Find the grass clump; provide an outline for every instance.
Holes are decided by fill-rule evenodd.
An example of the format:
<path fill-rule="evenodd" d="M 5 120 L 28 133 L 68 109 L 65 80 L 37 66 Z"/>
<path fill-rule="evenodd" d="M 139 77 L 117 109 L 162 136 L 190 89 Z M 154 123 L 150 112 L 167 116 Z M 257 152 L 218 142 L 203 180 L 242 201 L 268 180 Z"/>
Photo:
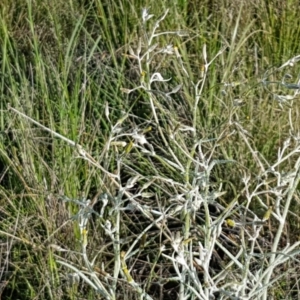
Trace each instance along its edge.
<path fill-rule="evenodd" d="M 47 3 L 36 1 L 27 1 L 15 6 L 8 1 L 1 9 L 1 121 L 0 151 L 1 163 L 1 294 L 8 299 L 79 299 L 242 299 L 293 298 L 297 293 L 299 245 L 297 232 L 299 221 L 297 213 L 299 193 L 299 140 L 298 115 L 299 81 L 297 70 L 300 55 L 294 38 L 299 35 L 298 26 L 286 28 L 277 19 L 279 14 L 291 23 L 298 18 L 289 1 L 285 5 L 256 1 L 223 2 L 207 1 L 149 3 L 149 8 L 142 8 L 138 2 L 79 1 Z"/>

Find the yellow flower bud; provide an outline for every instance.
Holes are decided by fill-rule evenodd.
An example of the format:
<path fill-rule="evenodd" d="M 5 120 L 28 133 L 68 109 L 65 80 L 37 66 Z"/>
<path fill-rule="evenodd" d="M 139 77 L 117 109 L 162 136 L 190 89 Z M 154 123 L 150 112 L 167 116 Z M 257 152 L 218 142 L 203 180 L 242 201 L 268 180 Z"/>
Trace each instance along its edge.
<path fill-rule="evenodd" d="M 262 221 L 266 221 L 270 218 L 272 211 L 273 207 L 271 205 L 264 215 L 262 219 Z"/>
<path fill-rule="evenodd" d="M 236 226 L 236 222 L 235 221 L 231 219 L 227 219 L 225 222 L 228 227 L 234 228 Z"/>

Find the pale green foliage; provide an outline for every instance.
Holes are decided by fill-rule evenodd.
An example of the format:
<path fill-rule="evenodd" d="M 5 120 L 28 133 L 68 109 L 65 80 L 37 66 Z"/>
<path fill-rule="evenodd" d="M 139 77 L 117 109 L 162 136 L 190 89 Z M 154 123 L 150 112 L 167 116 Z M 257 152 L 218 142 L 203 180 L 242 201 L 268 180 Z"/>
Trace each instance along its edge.
<path fill-rule="evenodd" d="M 26 282 L 25 299 L 61 299 L 62 295 L 74 299 L 181 299 L 266 299 L 270 294 L 275 299 L 287 298 L 291 292 L 282 286 L 293 283 L 283 278 L 298 270 L 292 265 L 299 255 L 299 243 L 293 238 L 290 243 L 285 242 L 286 225 L 298 227 L 299 221 L 293 211 L 294 199 L 298 199 L 300 138 L 297 102 L 299 98 L 298 52 L 286 53 L 279 37 L 277 42 L 271 41 L 271 31 L 279 26 L 273 18 L 271 6 L 265 9 L 254 1 L 236 5 L 231 1 L 215 6 L 209 1 L 198 10 L 199 3 L 184 1 L 165 8 L 166 2 L 140 11 L 137 7 L 119 1 L 107 7 L 103 1 L 92 1 L 87 7 L 63 4 L 61 15 L 55 13 L 59 2 L 37 9 L 38 1 L 28 1 L 25 8 L 27 18 L 23 29 L 28 35 L 29 44 L 10 37 L 16 33 L 11 27 L 10 13 L 1 21 L 2 73 L 2 130 L 0 155 L 4 165 L 3 174 L 1 236 L 8 250 L 4 261 L 8 271 L 1 273 L 12 289 L 22 290 L 21 282 Z M 280 28 L 276 33 L 285 38 L 286 47 L 293 48 L 292 35 L 296 40 L 297 30 Z M 30 50 L 30 61 L 20 58 L 19 47 Z M 46 14 L 56 25 L 48 31 Z M 263 28 L 257 25 L 259 18 L 264 18 Z M 287 21 L 292 17 L 281 10 Z M 261 13 L 253 20 L 256 9 Z M 51 37 L 40 34 L 44 29 Z"/>

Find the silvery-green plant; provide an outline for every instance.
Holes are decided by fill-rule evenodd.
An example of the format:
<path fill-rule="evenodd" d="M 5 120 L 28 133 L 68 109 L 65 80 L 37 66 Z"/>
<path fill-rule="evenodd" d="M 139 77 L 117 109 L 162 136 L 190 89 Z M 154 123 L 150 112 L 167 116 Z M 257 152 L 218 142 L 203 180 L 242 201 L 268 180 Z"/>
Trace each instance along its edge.
<path fill-rule="evenodd" d="M 180 283 L 179 299 L 207 299 L 217 292 L 221 294 L 223 298 L 232 297 L 238 299 L 260 298 L 266 299 L 270 285 L 281 278 L 279 277 L 271 279 L 274 269 L 299 253 L 297 249 L 299 242 L 278 251 L 278 246 L 283 233 L 283 229 L 290 206 L 292 197 L 299 182 L 299 158 L 296 163 L 294 171 L 290 177 L 283 180 L 280 172 L 276 171 L 287 159 L 297 155 L 300 150 L 299 141 L 295 135 L 290 136 L 297 142 L 292 150 L 290 146 L 290 138 L 285 142 L 283 148 L 279 150 L 277 162 L 267 162 L 252 147 L 246 131 L 241 124 L 230 120 L 245 143 L 260 169 L 258 177 L 254 179 L 246 175 L 243 179 L 245 187 L 239 194 L 246 194 L 246 202 L 243 206 L 239 204 L 236 197 L 227 207 L 222 207 L 223 211 L 219 217 L 215 219 L 211 216 L 208 205 L 216 203 L 217 197 L 223 193 L 222 188 L 217 192 L 215 197 L 210 197 L 211 184 L 209 179 L 211 171 L 216 164 L 231 162 L 213 160 L 213 151 L 203 154 L 203 144 L 208 143 L 213 143 L 213 140 L 196 142 L 191 152 L 182 151 L 193 168 L 194 177 L 191 181 L 187 180 L 185 186 L 180 188 L 181 194 L 173 197 L 174 207 L 165 214 L 166 218 L 179 212 L 184 216 L 183 236 L 170 237 L 170 242 L 174 251 L 172 256 L 161 254 L 172 262 L 177 274 L 176 280 Z M 182 67 L 182 71 L 189 77 L 188 73 L 184 67 L 178 48 L 171 45 L 161 48 L 154 40 L 159 36 L 165 34 L 178 34 L 178 32 L 156 32 L 160 24 L 167 15 L 167 12 L 153 24 L 153 28 L 143 45 L 140 39 L 136 51 L 129 47 L 130 55 L 137 60 L 141 78 L 141 85 L 134 89 L 125 91 L 130 92 L 136 89 L 143 89 L 147 92 L 153 115 L 159 129 L 160 128 L 156 112 L 161 107 L 157 101 L 155 95 L 162 94 L 168 99 L 172 101 L 172 95 L 180 90 L 181 84 L 175 87 L 168 93 L 155 90 L 152 85 L 155 81 L 168 82 L 170 78 L 165 79 L 158 71 L 151 72 L 151 62 L 153 58 L 161 53 L 176 56 Z M 263 225 L 266 219 L 261 220 L 255 213 L 250 210 L 250 204 L 258 199 L 267 212 L 271 212 L 260 196 L 269 194 L 275 196 L 274 210 L 271 215 L 280 223 L 270 253 L 255 254 L 255 247 L 259 241 Z M 251 231 L 242 225 L 241 242 L 238 253 L 234 256 L 218 241 L 222 233 L 224 220 L 236 211 L 240 211 L 242 218 L 251 212 L 253 221 Z M 225 49 L 220 50 L 212 60 L 208 62 L 206 48 L 204 44 L 203 49 L 204 70 L 203 75 L 196 83 L 190 82 L 195 91 L 194 98 L 193 125 L 190 130 L 197 137 L 197 111 L 209 67 L 212 63 Z M 191 221 L 200 209 L 204 210 L 204 224 L 197 228 L 203 235 L 205 239 L 197 241 L 200 251 L 194 252 L 190 238 Z M 213 254 L 220 247 L 229 257 L 230 261 L 220 273 L 214 275 L 211 273 L 210 264 Z M 275 99 L 280 102 L 293 100 L 299 94 L 299 84 L 288 84 L 283 81 L 282 85 L 288 89 L 295 90 L 294 95 L 284 95 L 274 94 Z M 264 178 L 268 176 L 272 174 L 278 178 L 276 185 L 266 190 L 262 190 L 266 182 Z M 193 261 L 204 269 L 204 281 L 200 283 Z M 169 163 L 181 170 L 184 168 L 177 156 L 170 150 L 174 161 Z M 152 18 L 147 10 L 143 10 L 143 25 Z M 294 65 L 298 60 L 298 55 L 279 68 L 280 69 L 287 65 Z M 260 262 L 265 261 L 258 270 L 253 271 L 250 267 L 251 263 L 260 264 Z M 176 137 L 172 136 L 174 143 L 182 149 L 181 145 L 176 141 Z M 164 135 L 160 129 L 161 137 L 166 141 Z M 235 270 L 228 276 L 230 268 Z M 179 182 L 171 182 L 180 186 Z M 145 52 L 141 51 L 144 44 Z M 193 157 L 196 152 L 198 159 Z M 290 123 L 291 131 L 294 125 Z M 286 189 L 282 189 L 284 185 Z"/>
<path fill-rule="evenodd" d="M 100 213 L 94 212 L 92 201 L 86 200 L 62 199 L 78 206 L 78 212 L 72 219 L 78 224 L 81 240 L 81 255 L 84 266 L 89 271 L 85 272 L 69 263 L 61 260 L 58 262 L 71 270 L 105 299 L 116 299 L 117 291 L 117 283 L 120 277 L 126 281 L 138 295 L 140 299 L 152 299 L 142 285 L 134 280 L 128 261 L 142 250 L 135 247 L 152 228 L 158 229 L 166 238 L 171 250 L 167 250 L 166 244 L 157 245 L 155 262 L 162 258 L 173 265 L 175 272 L 169 280 L 179 283 L 178 299 L 212 299 L 217 292 L 221 299 L 267 299 L 269 288 L 282 277 L 273 271 L 289 259 L 294 259 L 299 253 L 299 242 L 279 248 L 290 205 L 300 179 L 300 158 L 297 159 L 293 170 L 285 175 L 281 169 L 286 160 L 300 156 L 299 134 L 295 133 L 293 123 L 290 122 L 291 135 L 279 150 L 275 161 L 268 161 L 252 147 L 247 131 L 239 121 L 230 120 L 259 168 L 255 179 L 246 173 L 242 180 L 244 187 L 232 201 L 222 206 L 217 199 L 225 193 L 221 184 L 217 189 L 211 182 L 211 174 L 216 165 L 234 163 L 234 161 L 213 159 L 218 141 L 214 138 L 203 140 L 197 138 L 197 115 L 209 68 L 215 59 L 222 54 L 223 49 L 210 61 L 204 44 L 203 53 L 204 67 L 202 76 L 195 83 L 190 80 L 194 102 L 190 112 L 192 116 L 192 126 L 180 125 L 180 131 L 192 133 L 193 142 L 190 150 L 181 143 L 175 132 L 166 132 L 159 122 L 158 111 L 164 110 L 156 95 L 162 95 L 166 101 L 172 101 L 172 97 L 181 90 L 182 82 L 166 91 L 157 90 L 155 82 L 168 83 L 171 78 L 164 78 L 161 71 L 153 68 L 154 58 L 165 56 L 175 56 L 185 75 L 189 79 L 189 74 L 185 68 L 179 49 L 174 45 L 161 46 L 157 40 L 164 35 L 176 35 L 180 37 L 184 35 L 182 31 L 158 31 L 162 22 L 167 16 L 168 10 L 152 24 L 154 17 L 146 8 L 142 12 L 142 26 L 144 33 L 138 41 L 136 49 L 129 47 L 129 55 L 137 62 L 140 78 L 139 86 L 130 89 L 122 88 L 124 92 L 129 93 L 141 89 L 145 91 L 155 124 L 166 149 L 170 155 L 166 157 L 155 153 L 155 148 L 136 127 L 126 132 L 122 126 L 129 116 L 127 111 L 114 125 L 110 119 L 108 104 L 105 109 L 105 115 L 111 126 L 111 131 L 100 158 L 94 158 L 81 145 L 45 127 L 13 108 L 11 110 L 51 133 L 77 149 L 79 157 L 99 169 L 115 185 L 116 195 L 104 193 L 98 200 L 102 205 Z M 109 150 L 115 147 L 126 147 L 125 154 L 134 146 L 145 159 L 156 159 L 181 174 L 177 179 L 158 174 L 149 178 L 132 169 L 133 176 L 122 186 L 121 182 L 121 168 L 130 168 L 122 159 L 122 155 L 118 157 L 116 174 L 112 174 L 104 164 L 99 163 L 107 158 Z M 93 214 L 99 219 L 101 228 L 113 244 L 114 266 L 112 273 L 100 278 L 94 270 L 95 256 L 92 260 L 87 255 L 88 235 L 88 225 Z M 279 225 L 270 252 L 256 252 L 264 222 L 251 209 L 251 203 L 258 201 L 265 210 L 270 209 L 264 199 L 265 195 L 271 195 L 274 203 L 271 216 Z M 121 251 L 121 212 L 139 211 L 149 223 L 138 235 L 125 252 Z M 233 223 L 241 228 L 240 239 L 236 253 L 232 254 L 220 240 L 224 233 L 224 221 L 238 214 L 241 219 Z M 158 188 L 168 187 L 169 201 L 167 206 L 155 208 L 139 201 L 140 198 L 152 197 L 147 190 L 151 186 Z M 229 259 L 218 272 L 214 272 L 210 263 L 220 248 Z M 167 221 L 173 218 L 180 219 L 182 227 L 174 233 L 167 225 Z M 277 94 L 277 99 L 293 100 L 298 93 L 297 88 L 294 95 Z M 299 61 L 297 56 L 280 67 L 293 66 Z M 218 208 L 218 216 L 212 215 L 209 206 Z M 280 81 L 288 90 L 294 90 L 298 83 L 292 86 Z M 197 214 L 201 216 L 203 223 L 195 224 Z M 134 194 L 130 191 L 136 184 L 139 188 Z M 244 195 L 245 201 L 239 204 L 239 195 Z M 108 217 L 104 219 L 104 210 L 109 207 Z M 126 142 L 126 138 L 132 138 L 132 146 Z M 250 228 L 245 226 L 251 214 Z M 176 154 L 173 147 L 180 150 L 180 155 Z M 198 275 L 201 268 L 203 279 Z M 269 184 L 268 178 L 276 180 Z M 263 84 L 270 84 L 264 79 Z M 250 268 L 253 263 L 256 267 Z M 128 202 L 125 206 L 124 199 Z M 194 229 L 196 234 L 191 234 Z"/>

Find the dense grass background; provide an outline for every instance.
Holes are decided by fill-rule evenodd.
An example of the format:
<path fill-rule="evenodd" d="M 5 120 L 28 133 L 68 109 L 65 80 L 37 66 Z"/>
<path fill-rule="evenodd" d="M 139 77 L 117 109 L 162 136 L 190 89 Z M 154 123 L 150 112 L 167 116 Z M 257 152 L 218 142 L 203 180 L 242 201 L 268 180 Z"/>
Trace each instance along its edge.
<path fill-rule="evenodd" d="M 297 137 L 300 129 L 298 100 L 278 101 L 277 95 L 295 95 L 295 90 L 280 82 L 297 83 L 299 79 L 297 62 L 280 69 L 283 64 L 300 53 L 299 6 L 293 1 L 226 0 L 222 1 L 125 1 L 4 0 L 0 6 L 1 115 L 0 156 L 1 175 L 0 198 L 0 222 L 1 249 L 0 289 L 3 299 L 102 299 L 87 282 L 71 283 L 73 271 L 57 261 L 63 261 L 76 267 L 85 274 L 90 274 L 82 255 L 83 247 L 91 259 L 95 258 L 94 270 L 105 286 L 113 285 L 116 299 L 141 299 L 135 286 L 131 285 L 125 271 L 115 274 L 116 251 L 126 251 L 152 221 L 138 209 L 127 212 L 128 195 L 136 195 L 139 204 L 157 211 L 166 211 L 175 205 L 170 199 L 185 194 L 202 170 L 194 164 L 196 159 L 208 162 L 220 160 L 209 175 L 209 187 L 203 187 L 207 192 L 219 190 L 227 193 L 214 200 L 221 206 L 212 205 L 207 212 L 202 205 L 195 218 L 191 215 L 176 215 L 167 221 L 166 229 L 152 228 L 145 233 L 146 245 L 138 242 L 131 257 L 126 262 L 133 278 L 153 299 L 177 299 L 180 285 L 174 278 L 175 271 L 170 261 L 160 255 L 160 248 L 164 244 L 170 252 L 170 241 L 165 236 L 179 232 L 186 239 L 197 234 L 209 213 L 214 220 L 234 198 L 239 202 L 239 211 L 231 211 L 238 220 L 240 212 L 250 210 L 261 218 L 268 206 L 274 205 L 276 197 L 271 193 L 253 197 L 248 204 L 242 177 L 251 176 L 246 188 L 254 191 L 264 177 L 265 181 L 257 191 L 276 188 L 276 176 L 265 171 L 278 160 L 276 171 L 282 173 L 293 171 L 297 160 Z M 274 299 L 297 299 L 299 293 L 297 260 L 289 260 L 272 274 L 286 274 L 267 288 Z M 178 48 L 181 57 L 160 53 L 138 64 L 129 49 L 146 51 L 148 38 L 155 22 L 168 8 L 168 13 L 157 30 L 185 33 L 160 35 L 156 40 L 158 50 L 170 45 Z M 299 196 L 297 188 L 294 193 L 278 250 L 299 240 Z M 88 224 L 88 244 L 83 243 L 85 236 L 79 225 L 79 209 L 84 199 L 96 199 L 105 192 L 109 197 L 107 207 L 100 200 L 92 207 L 102 217 L 93 214 Z M 142 88 L 126 94 L 126 89 L 133 89 L 149 81 L 155 71 L 171 81 L 155 82 L 150 88 L 166 93 L 182 83 L 180 91 L 170 95 L 172 100 Z M 259 253 L 269 253 L 278 225 L 277 218 L 271 218 L 264 226 Z M 212 274 L 218 273 L 229 260 L 217 247 L 209 267 Z M 120 246 L 113 245 L 104 225 L 108 220 L 119 229 Z M 59 134 L 82 146 L 93 159 L 84 159 L 79 150 L 54 134 Z M 292 154 L 285 160 L 278 159 L 278 151 L 292 135 L 291 142 L 285 150 Z M 146 5 L 153 16 L 148 22 L 142 23 L 142 8 Z M 137 184 L 124 191 L 127 180 L 138 175 Z M 203 157 L 196 151 L 195 142 L 203 140 Z M 104 271 L 118 279 L 116 286 L 103 276 Z M 143 134 L 149 144 L 139 143 L 136 133 Z M 115 209 L 114 196 L 122 203 L 123 210 Z M 198 265 L 198 277 L 205 287 L 203 271 Z M 20 113 L 38 122 L 51 131 L 42 129 Z M 205 72 L 204 65 L 216 57 Z M 145 154 L 145 150 L 155 151 L 156 155 Z M 228 294 L 221 299 L 231 299 Z M 248 299 L 260 299 L 257 295 Z"/>

